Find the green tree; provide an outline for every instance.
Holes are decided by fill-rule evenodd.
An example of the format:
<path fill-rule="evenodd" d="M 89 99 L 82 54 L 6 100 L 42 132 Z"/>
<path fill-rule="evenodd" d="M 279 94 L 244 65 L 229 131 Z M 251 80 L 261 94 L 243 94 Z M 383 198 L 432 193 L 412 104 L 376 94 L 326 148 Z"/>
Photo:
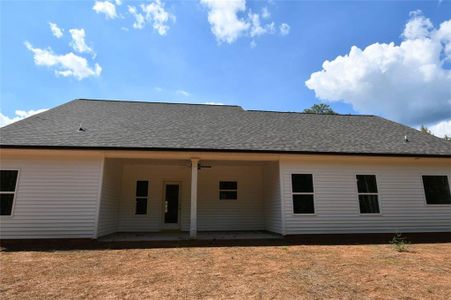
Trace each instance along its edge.
<path fill-rule="evenodd" d="M 431 131 L 432 130 L 429 130 L 426 126 L 422 125 L 421 126 L 420 131 L 428 134 L 433 135 Z"/>
<path fill-rule="evenodd" d="M 329 105 L 321 103 L 322 104 L 315 104 L 310 108 L 304 109 L 304 113 L 324 114 L 337 114 Z"/>
<path fill-rule="evenodd" d="M 420 131 L 431 135 L 434 135 L 431 130 L 426 127 L 427 126 L 422 125 L 420 129 Z M 447 136 L 449 135 L 444 135 L 443 139 L 447 141 L 450 141 L 451 139 L 451 137 Z"/>

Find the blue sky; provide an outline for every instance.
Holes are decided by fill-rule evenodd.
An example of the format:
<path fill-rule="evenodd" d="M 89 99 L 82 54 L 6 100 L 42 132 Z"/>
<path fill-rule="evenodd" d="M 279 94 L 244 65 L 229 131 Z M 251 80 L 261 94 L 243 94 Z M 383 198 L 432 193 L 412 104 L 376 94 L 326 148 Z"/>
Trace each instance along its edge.
<path fill-rule="evenodd" d="M 109 1 L 1 1 L 1 117 L 10 121 L 26 116 L 30 110 L 48 109 L 76 98 L 124 99 L 177 102 L 238 104 L 248 109 L 299 111 L 321 101 L 330 104 L 337 112 L 376 114 L 413 126 L 428 125 L 439 135 L 451 134 L 451 24 L 451 1 L 408 2 L 370 1 L 240 1 L 216 2 L 212 0 L 190 1 Z M 50 29 L 50 21 L 63 31 L 58 39 Z M 427 47 L 415 41 L 430 40 Z M 322 68 L 325 60 L 333 62 L 331 66 Z M 80 68 L 78 57 L 88 64 Z M 412 58 L 409 53 L 419 53 L 420 58 Z M 143 17 L 140 23 L 136 15 Z"/>

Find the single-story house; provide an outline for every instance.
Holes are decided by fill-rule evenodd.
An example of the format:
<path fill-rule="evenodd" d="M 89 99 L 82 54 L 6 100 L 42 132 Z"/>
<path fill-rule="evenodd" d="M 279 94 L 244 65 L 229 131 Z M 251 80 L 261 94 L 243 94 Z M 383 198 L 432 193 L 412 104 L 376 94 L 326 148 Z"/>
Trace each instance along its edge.
<path fill-rule="evenodd" d="M 58 238 L 98 238 L 115 232 L 156 232 L 168 230 L 187 231 L 194 238 L 198 231 L 231 231 L 264 230 L 284 235 L 303 234 L 419 232 L 451 232 L 451 202 L 450 189 L 451 163 L 451 142 L 430 135 L 377 116 L 367 115 L 336 115 L 246 110 L 238 106 L 139 102 L 78 99 L 0 129 L 1 180 L 0 201 L 0 234 L 2 239 Z"/>

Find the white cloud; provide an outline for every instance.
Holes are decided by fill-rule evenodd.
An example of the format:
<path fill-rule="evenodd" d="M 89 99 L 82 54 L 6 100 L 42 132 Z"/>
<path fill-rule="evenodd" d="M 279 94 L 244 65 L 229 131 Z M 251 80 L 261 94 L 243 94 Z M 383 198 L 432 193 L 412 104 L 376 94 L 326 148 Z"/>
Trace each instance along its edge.
<path fill-rule="evenodd" d="M 223 42 L 232 43 L 241 35 L 245 33 L 249 28 L 250 24 L 241 18 L 238 17 L 238 13 L 246 11 L 246 4 L 245 0 L 220 1 L 212 0 L 201 0 L 200 3 L 208 8 L 208 21 L 212 27 L 211 29 L 218 42 Z"/>
<path fill-rule="evenodd" d="M 144 16 L 140 13 L 138 13 L 137 8 L 133 6 L 128 6 L 128 10 L 131 15 L 134 16 L 135 20 L 135 21 L 133 24 L 133 28 L 137 29 L 141 29 L 143 28 L 145 24 L 145 20 Z"/>
<path fill-rule="evenodd" d="M 406 24 L 402 36 L 406 39 L 420 39 L 429 37 L 430 32 L 433 28 L 433 25 L 429 19 L 425 18 L 420 10 L 410 12 L 411 19 Z"/>
<path fill-rule="evenodd" d="M 316 96 L 320 99 L 330 101 L 339 101 L 351 104 L 356 111 L 363 113 L 379 114 L 410 125 L 431 124 L 451 117 L 451 70 L 446 68 L 444 62 L 451 59 L 451 20 L 442 23 L 438 29 L 434 27 L 430 21 L 417 11 L 412 14 L 402 34 L 403 40 L 399 45 L 392 43 L 375 43 L 363 49 L 353 46 L 348 54 L 323 63 L 321 71 L 313 73 L 306 82 L 307 87 L 315 91 Z"/>
<path fill-rule="evenodd" d="M 201 4 L 205 6 L 208 10 L 208 20 L 211 26 L 211 30 L 220 44 L 224 42 L 230 44 L 234 42 L 240 37 L 244 36 L 252 38 L 258 37 L 267 34 L 272 34 L 276 32 L 276 26 L 274 22 L 263 24 L 261 20 L 270 18 L 270 14 L 267 7 L 263 7 L 261 13 L 259 14 L 246 9 L 246 0 L 233 0 L 229 1 L 217 0 L 200 0 Z M 255 40 L 251 45 L 256 45 Z"/>
<path fill-rule="evenodd" d="M 177 94 L 182 96 L 187 97 L 191 96 L 191 93 L 188 92 L 184 90 L 177 90 L 176 92 Z"/>
<path fill-rule="evenodd" d="M 449 137 L 451 137 L 451 119 L 449 120 L 447 120 L 439 122 L 436 124 L 430 127 L 429 128 L 433 134 L 439 137 L 443 137 L 442 138 L 446 135 Z"/>
<path fill-rule="evenodd" d="M 285 36 L 289 34 L 290 32 L 290 26 L 288 24 L 284 23 L 283 23 L 279 26 L 280 34 L 283 36 Z"/>
<path fill-rule="evenodd" d="M 59 28 L 57 24 L 55 23 L 49 22 L 50 29 L 53 35 L 57 38 L 61 38 L 63 35 L 63 29 Z"/>
<path fill-rule="evenodd" d="M 83 29 L 70 29 L 69 31 L 71 35 L 72 39 L 70 46 L 76 51 L 80 53 L 89 53 L 95 56 L 95 53 L 92 48 L 91 48 L 86 44 L 85 39 L 85 30 Z"/>
<path fill-rule="evenodd" d="M 444 46 L 444 52 L 445 60 L 449 62 L 451 62 L 451 20 L 449 20 L 442 23 L 441 24 L 439 30 L 435 33 L 437 34 L 437 38 L 442 41 L 442 43 Z"/>
<path fill-rule="evenodd" d="M 257 37 L 267 33 L 271 34 L 275 32 L 275 26 L 274 22 L 261 26 L 260 17 L 258 14 L 253 13 L 249 13 L 248 18 L 249 16 L 250 24 L 251 24 L 249 32 L 250 37 Z"/>
<path fill-rule="evenodd" d="M 218 102 L 206 102 L 201 104 L 212 105 L 224 105 L 224 103 Z"/>
<path fill-rule="evenodd" d="M 104 16 L 108 19 L 113 19 L 118 17 L 116 11 L 116 6 L 112 3 L 108 1 L 96 1 L 93 7 L 93 9 L 97 14 L 102 13 L 106 15 Z"/>
<path fill-rule="evenodd" d="M 15 112 L 15 116 L 11 117 L 9 117 L 0 112 L 0 127 L 2 127 L 18 121 L 31 116 L 45 111 L 49 109 L 39 109 L 37 110 L 28 110 L 30 111 L 16 110 Z"/>
<path fill-rule="evenodd" d="M 79 80 L 89 77 L 95 77 L 100 75 L 102 70 L 101 66 L 97 63 L 92 67 L 89 66 L 88 62 L 85 58 L 78 56 L 71 52 L 63 55 L 58 55 L 54 53 L 50 48 L 46 49 L 33 48 L 33 47 L 29 42 L 25 42 L 26 48 L 31 51 L 34 55 L 34 61 L 36 65 L 40 66 L 53 67 L 57 76 L 61 76 L 66 77 L 72 76 Z"/>
<path fill-rule="evenodd" d="M 119 6 L 122 4 L 122 0 L 115 0 L 116 5 Z"/>
<path fill-rule="evenodd" d="M 262 9 L 261 16 L 262 18 L 267 19 L 271 16 L 269 11 L 267 7 L 263 7 Z"/>
<path fill-rule="evenodd" d="M 174 20 L 175 17 L 168 13 L 164 8 L 164 4 L 159 0 L 155 0 L 155 1 L 146 5 L 142 4 L 141 7 L 145 15 L 147 21 L 152 23 L 153 28 L 161 35 L 166 35 L 169 28 L 167 24 L 170 18 Z"/>
<path fill-rule="evenodd" d="M 249 19 L 251 23 L 250 31 L 250 35 L 251 37 L 255 37 L 263 34 L 266 32 L 265 28 L 262 27 L 260 23 L 260 17 L 258 14 L 250 13 L 249 14 Z"/>
<path fill-rule="evenodd" d="M 169 25 L 168 24 L 170 20 L 175 20 L 175 16 L 174 16 L 165 10 L 164 5 L 160 0 L 155 0 L 148 4 L 140 4 L 141 12 L 134 6 L 128 6 L 128 11 L 135 19 L 133 26 L 133 28 L 138 29 L 142 29 L 147 23 L 152 24 L 153 29 L 157 31 L 161 36 L 166 35 L 169 29 Z"/>

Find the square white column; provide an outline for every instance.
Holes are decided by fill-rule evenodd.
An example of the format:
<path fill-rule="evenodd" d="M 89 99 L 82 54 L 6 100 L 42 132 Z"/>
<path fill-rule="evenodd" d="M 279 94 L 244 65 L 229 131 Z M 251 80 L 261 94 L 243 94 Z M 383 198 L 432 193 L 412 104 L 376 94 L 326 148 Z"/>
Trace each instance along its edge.
<path fill-rule="evenodd" d="M 191 177 L 191 191 L 190 208 L 191 206 L 190 215 L 190 238 L 194 239 L 197 235 L 197 197 L 198 175 L 198 167 L 199 159 L 195 158 L 191 159 L 191 166 L 192 170 Z"/>

